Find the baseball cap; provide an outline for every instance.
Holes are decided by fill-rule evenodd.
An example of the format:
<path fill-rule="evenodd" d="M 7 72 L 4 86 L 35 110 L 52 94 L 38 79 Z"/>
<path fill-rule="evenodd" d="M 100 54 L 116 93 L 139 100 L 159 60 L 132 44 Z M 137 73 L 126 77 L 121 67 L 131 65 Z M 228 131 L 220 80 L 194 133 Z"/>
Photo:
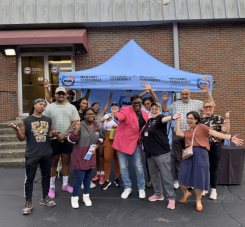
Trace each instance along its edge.
<path fill-rule="evenodd" d="M 114 102 L 110 105 L 113 106 L 114 105 L 119 106 L 117 102 Z"/>
<path fill-rule="evenodd" d="M 61 87 L 57 87 L 59 88 L 56 88 L 55 93 L 57 93 L 61 91 L 62 92 L 66 93 L 66 92 L 65 88 Z"/>
<path fill-rule="evenodd" d="M 151 104 L 151 108 L 154 104 L 155 105 L 159 108 L 161 109 L 161 107 L 160 103 L 156 102 L 154 102 Z"/>
<path fill-rule="evenodd" d="M 75 93 L 71 90 L 70 90 L 65 93 L 68 95 L 75 95 Z"/>

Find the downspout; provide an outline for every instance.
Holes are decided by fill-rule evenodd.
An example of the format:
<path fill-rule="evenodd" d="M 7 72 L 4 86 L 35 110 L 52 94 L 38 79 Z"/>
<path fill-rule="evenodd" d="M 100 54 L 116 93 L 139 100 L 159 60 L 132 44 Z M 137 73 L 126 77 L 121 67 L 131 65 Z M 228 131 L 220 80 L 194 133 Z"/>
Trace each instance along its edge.
<path fill-rule="evenodd" d="M 173 38 L 174 54 L 174 68 L 179 69 L 179 51 L 178 36 L 178 26 L 177 22 L 174 22 L 173 25 Z M 176 93 L 176 99 L 179 99 L 180 98 L 180 94 L 178 93 Z"/>

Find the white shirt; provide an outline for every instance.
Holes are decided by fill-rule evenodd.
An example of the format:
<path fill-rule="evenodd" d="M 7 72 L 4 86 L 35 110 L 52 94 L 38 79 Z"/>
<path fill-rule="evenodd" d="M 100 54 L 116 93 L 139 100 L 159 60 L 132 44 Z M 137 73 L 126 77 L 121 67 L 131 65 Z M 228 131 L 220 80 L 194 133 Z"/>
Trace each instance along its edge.
<path fill-rule="evenodd" d="M 182 117 L 181 122 L 180 128 L 181 132 L 182 132 L 189 129 L 189 127 L 187 123 L 187 119 L 186 114 L 190 112 L 191 111 L 195 111 L 199 113 L 200 115 L 200 111 L 203 110 L 203 102 L 198 100 L 194 100 L 190 99 L 188 103 L 185 103 L 181 100 L 176 101 L 167 107 L 168 111 L 174 114 L 173 110 L 175 110 L 183 115 L 183 119 Z M 176 130 L 176 125 L 175 127 L 175 132 Z"/>
<path fill-rule="evenodd" d="M 110 130 L 112 129 L 112 125 L 116 124 L 117 123 L 113 120 L 109 121 L 106 120 L 100 124 L 100 128 L 103 130 L 111 131 Z M 103 118 L 103 119 L 107 119 L 112 116 L 109 114 L 105 114 Z"/>

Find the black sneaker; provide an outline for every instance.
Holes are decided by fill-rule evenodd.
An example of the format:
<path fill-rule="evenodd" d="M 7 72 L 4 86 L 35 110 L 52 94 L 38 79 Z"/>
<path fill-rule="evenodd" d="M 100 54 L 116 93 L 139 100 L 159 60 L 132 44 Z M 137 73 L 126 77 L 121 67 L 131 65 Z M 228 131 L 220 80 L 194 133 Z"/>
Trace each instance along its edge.
<path fill-rule="evenodd" d="M 114 180 L 114 184 L 118 187 L 121 187 L 122 185 L 119 179 L 120 178 L 118 178 Z"/>
<path fill-rule="evenodd" d="M 109 181 L 104 181 L 104 183 L 101 188 L 101 190 L 107 190 L 107 189 L 111 184 L 111 182 Z"/>
<path fill-rule="evenodd" d="M 22 212 L 23 216 L 25 214 L 30 214 L 32 209 L 33 209 L 32 203 L 27 201 L 24 208 L 23 207 Z"/>

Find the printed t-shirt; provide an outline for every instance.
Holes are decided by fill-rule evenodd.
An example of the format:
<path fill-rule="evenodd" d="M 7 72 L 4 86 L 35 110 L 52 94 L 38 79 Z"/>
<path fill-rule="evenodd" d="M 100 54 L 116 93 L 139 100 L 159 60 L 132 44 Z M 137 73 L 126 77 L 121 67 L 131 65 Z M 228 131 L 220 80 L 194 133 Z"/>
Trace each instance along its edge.
<path fill-rule="evenodd" d="M 194 139 L 193 146 L 198 146 L 206 148 L 209 152 L 210 148 L 209 141 L 209 132 L 210 128 L 203 124 L 198 124 L 198 128 L 196 130 L 194 135 Z M 185 136 L 185 146 L 186 148 L 190 146 L 191 146 L 192 139 L 193 133 L 196 127 L 194 129 L 190 129 L 183 132 Z"/>
<path fill-rule="evenodd" d="M 205 125 L 209 127 L 211 127 L 209 128 L 218 132 L 221 132 L 222 126 L 223 126 L 225 122 L 224 118 L 220 117 L 222 116 L 216 115 L 211 115 L 210 117 L 206 117 L 202 118 L 201 119 L 200 123 Z M 209 138 L 210 144 L 215 143 L 222 141 L 222 139 L 209 135 Z"/>
<path fill-rule="evenodd" d="M 167 132 L 167 123 L 162 123 L 162 119 L 164 118 L 164 115 L 160 114 L 155 118 L 150 118 L 146 124 L 145 128 L 142 132 L 144 149 L 145 152 L 147 157 L 161 155 L 170 152 L 170 148 L 169 143 Z M 148 137 L 147 135 L 148 132 Z"/>
<path fill-rule="evenodd" d="M 32 115 L 31 115 L 22 120 L 25 126 L 26 132 L 26 137 L 27 143 L 25 152 L 25 156 L 29 157 L 32 156 L 41 156 L 48 155 L 53 153 L 49 140 L 49 133 L 52 122 L 52 121 L 49 117 L 43 116 L 39 118 Z"/>

